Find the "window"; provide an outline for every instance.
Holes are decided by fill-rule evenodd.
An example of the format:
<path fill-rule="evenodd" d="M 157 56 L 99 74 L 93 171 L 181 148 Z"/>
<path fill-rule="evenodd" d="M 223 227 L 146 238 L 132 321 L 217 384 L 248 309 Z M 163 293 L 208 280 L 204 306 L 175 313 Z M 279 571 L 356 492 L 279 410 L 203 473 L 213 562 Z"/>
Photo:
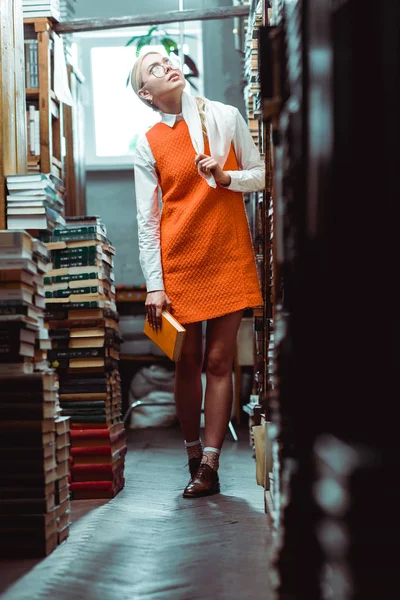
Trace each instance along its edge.
<path fill-rule="evenodd" d="M 158 114 L 147 107 L 137 98 L 130 85 L 126 85 L 129 73 L 136 58 L 135 47 L 125 45 L 132 36 L 144 34 L 147 30 L 133 30 L 124 32 L 113 32 L 106 36 L 104 32 L 94 34 L 77 34 L 75 37 L 79 44 L 82 70 L 86 78 L 85 93 L 85 117 L 86 163 L 88 169 L 125 168 L 132 168 L 132 155 L 138 140 L 159 118 Z M 202 65 L 201 24 L 194 23 L 190 30 L 185 28 L 185 39 L 184 52 L 194 60 L 201 75 L 195 81 L 198 90 L 191 93 L 203 94 Z M 179 40 L 179 31 L 168 26 L 168 33 L 173 35 L 173 39 Z M 163 46 L 152 46 L 157 50 L 165 54 Z"/>

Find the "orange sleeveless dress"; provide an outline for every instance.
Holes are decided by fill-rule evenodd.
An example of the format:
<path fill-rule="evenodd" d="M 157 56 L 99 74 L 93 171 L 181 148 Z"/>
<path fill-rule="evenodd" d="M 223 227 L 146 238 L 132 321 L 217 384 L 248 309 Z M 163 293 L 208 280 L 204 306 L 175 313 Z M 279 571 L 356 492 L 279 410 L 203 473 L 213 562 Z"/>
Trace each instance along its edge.
<path fill-rule="evenodd" d="M 216 318 L 245 308 L 263 305 L 251 236 L 242 194 L 219 186 L 214 189 L 200 176 L 194 161 L 196 154 L 191 141 L 186 121 L 178 121 L 172 128 L 163 123 L 158 123 L 149 130 L 146 135 L 155 160 L 162 195 L 161 230 L 161 257 L 165 290 L 171 302 L 171 312 L 180 323 L 184 324 Z M 238 163 L 232 146 L 224 170 L 238 170 Z M 209 148 L 206 140 L 205 153 L 209 155 Z"/>

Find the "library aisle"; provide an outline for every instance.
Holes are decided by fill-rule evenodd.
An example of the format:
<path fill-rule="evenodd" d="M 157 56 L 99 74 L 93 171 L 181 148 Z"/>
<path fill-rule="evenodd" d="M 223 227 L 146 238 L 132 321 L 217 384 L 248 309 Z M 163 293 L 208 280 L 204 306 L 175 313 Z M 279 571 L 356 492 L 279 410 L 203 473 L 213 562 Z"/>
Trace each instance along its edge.
<path fill-rule="evenodd" d="M 1 600 L 44 600 L 48 599 L 103 600 L 197 600 L 234 600 L 264 598 L 272 599 L 267 565 L 270 536 L 263 503 L 263 489 L 256 484 L 254 462 L 248 440 L 248 427 L 238 429 L 239 442 L 235 443 L 227 436 L 221 458 L 221 495 L 192 500 L 182 499 L 182 491 L 188 480 L 185 454 L 179 430 L 174 428 L 128 431 L 128 450 L 125 469 L 126 486 L 113 500 L 84 500 L 72 502 L 72 524 L 69 539 L 42 561 L 10 561 L 2 563 Z"/>

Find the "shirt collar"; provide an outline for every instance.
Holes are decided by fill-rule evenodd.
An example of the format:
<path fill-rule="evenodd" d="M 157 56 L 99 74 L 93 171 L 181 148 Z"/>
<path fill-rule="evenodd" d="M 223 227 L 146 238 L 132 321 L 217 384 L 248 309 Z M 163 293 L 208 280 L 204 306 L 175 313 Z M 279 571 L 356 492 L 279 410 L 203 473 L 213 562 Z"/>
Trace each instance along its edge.
<path fill-rule="evenodd" d="M 176 121 L 179 116 L 180 120 L 182 119 L 182 112 L 178 115 L 165 113 L 161 112 L 161 121 L 167 125 L 172 128 L 175 124 Z"/>

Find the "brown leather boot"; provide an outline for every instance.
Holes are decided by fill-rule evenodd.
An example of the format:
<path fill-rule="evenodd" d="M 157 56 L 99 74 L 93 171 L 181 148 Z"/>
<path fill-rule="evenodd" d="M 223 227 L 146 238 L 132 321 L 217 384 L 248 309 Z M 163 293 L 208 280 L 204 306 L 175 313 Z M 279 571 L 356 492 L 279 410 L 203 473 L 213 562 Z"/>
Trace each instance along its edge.
<path fill-rule="evenodd" d="M 218 472 L 213 470 L 208 464 L 201 464 L 186 487 L 183 493 L 183 497 L 188 498 L 194 498 L 212 495 L 216 494 L 220 492 L 220 486 Z"/>
<path fill-rule="evenodd" d="M 193 477 L 200 465 L 201 461 L 201 457 L 196 457 L 198 458 L 193 458 L 189 460 L 188 465 L 189 463 L 189 469 L 191 478 Z"/>

